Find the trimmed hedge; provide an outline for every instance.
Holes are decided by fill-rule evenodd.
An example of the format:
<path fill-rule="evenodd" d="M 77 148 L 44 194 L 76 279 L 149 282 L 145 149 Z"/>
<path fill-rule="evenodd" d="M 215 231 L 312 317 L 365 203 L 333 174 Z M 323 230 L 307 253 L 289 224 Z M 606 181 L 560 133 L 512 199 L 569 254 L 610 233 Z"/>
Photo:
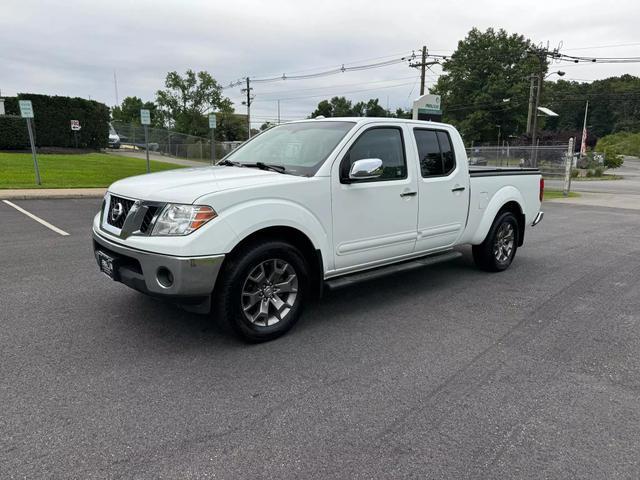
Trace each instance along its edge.
<path fill-rule="evenodd" d="M 79 148 L 97 149 L 106 147 L 108 143 L 108 124 L 110 115 L 109 108 L 105 105 L 95 101 L 78 98 L 32 94 L 18 94 L 18 96 L 5 99 L 6 116 L 0 116 L 0 149 L 22 149 L 29 148 L 29 144 L 26 121 L 20 117 L 18 100 L 31 100 L 34 110 L 35 142 L 37 147 L 55 147 L 72 148 L 76 146 L 73 132 L 70 128 L 70 120 L 79 120 L 82 128 L 77 134 Z"/>

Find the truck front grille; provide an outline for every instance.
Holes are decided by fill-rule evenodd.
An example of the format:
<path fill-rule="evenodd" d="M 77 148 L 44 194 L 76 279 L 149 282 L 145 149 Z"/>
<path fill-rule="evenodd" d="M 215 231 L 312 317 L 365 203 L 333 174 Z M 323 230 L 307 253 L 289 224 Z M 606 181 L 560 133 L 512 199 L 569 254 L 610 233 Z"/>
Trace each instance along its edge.
<path fill-rule="evenodd" d="M 151 223 L 159 209 L 159 207 L 155 206 L 149 206 L 146 212 L 142 222 L 139 229 L 140 233 L 148 233 L 149 229 L 150 229 Z"/>
<path fill-rule="evenodd" d="M 107 223 L 117 228 L 122 228 L 131 208 L 135 202 L 131 200 L 111 195 L 110 203 L 107 215 Z"/>

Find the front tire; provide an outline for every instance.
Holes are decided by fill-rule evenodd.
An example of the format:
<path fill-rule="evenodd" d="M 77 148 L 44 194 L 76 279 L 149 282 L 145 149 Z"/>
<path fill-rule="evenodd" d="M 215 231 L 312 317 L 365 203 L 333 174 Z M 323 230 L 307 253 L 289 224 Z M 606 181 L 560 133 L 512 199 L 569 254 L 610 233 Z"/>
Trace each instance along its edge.
<path fill-rule="evenodd" d="M 516 253 L 518 242 L 518 221 L 512 212 L 504 212 L 496 217 L 483 243 L 472 247 L 473 257 L 477 266 L 483 270 L 493 272 L 504 271 L 510 266 Z"/>
<path fill-rule="evenodd" d="M 218 319 L 224 320 L 239 337 L 250 342 L 262 342 L 277 338 L 293 327 L 301 315 L 303 303 L 308 291 L 308 266 L 300 252 L 292 245 L 279 241 L 255 242 L 231 256 L 225 264 L 220 282 L 216 286 L 214 297 L 215 312 Z"/>

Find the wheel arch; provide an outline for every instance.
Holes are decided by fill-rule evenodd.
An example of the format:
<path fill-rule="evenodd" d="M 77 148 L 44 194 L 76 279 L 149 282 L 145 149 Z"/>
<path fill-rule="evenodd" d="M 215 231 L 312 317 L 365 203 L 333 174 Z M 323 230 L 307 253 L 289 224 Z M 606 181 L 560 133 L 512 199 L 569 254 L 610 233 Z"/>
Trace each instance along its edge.
<path fill-rule="evenodd" d="M 516 218 L 518 223 L 518 232 L 517 243 L 518 247 L 522 246 L 524 241 L 525 225 L 525 216 L 519 203 L 512 200 L 503 205 L 497 213 L 494 219 L 500 215 L 505 212 L 509 212 L 513 214 Z"/>
<path fill-rule="evenodd" d="M 293 246 L 299 250 L 309 267 L 309 278 L 311 290 L 311 296 L 317 298 L 321 296 L 324 283 L 324 265 L 321 250 L 315 246 L 311 240 L 305 233 L 300 230 L 290 226 L 279 225 L 264 227 L 247 235 L 234 246 L 227 256 L 227 258 L 232 258 L 242 253 L 245 249 L 249 248 L 254 244 L 270 240 L 277 240 L 285 242 Z"/>
<path fill-rule="evenodd" d="M 518 222 L 518 247 L 523 245 L 526 220 L 523 206 L 524 204 L 521 193 L 515 188 L 510 186 L 503 188 L 495 194 L 485 209 L 483 217 L 471 240 L 470 244 L 477 245 L 483 242 L 488 234 L 493 223 L 498 216 L 506 211 L 513 213 Z"/>

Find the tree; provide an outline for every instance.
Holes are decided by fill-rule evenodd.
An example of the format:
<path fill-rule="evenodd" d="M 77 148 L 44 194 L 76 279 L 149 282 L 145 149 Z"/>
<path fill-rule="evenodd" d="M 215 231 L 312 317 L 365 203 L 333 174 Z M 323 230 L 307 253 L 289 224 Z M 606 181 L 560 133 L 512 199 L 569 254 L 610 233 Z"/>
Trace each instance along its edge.
<path fill-rule="evenodd" d="M 157 90 L 156 103 L 164 115 L 167 125 L 177 131 L 186 134 L 204 136 L 209 132 L 208 122 L 205 113 L 214 110 L 233 112 L 232 103 L 229 99 L 223 96 L 221 85 L 206 71 L 195 72 L 189 69 L 185 73 L 184 77 L 174 71 L 167 74 L 165 81 L 165 90 Z"/>
<path fill-rule="evenodd" d="M 277 124 L 270 121 L 267 121 L 260 126 L 260 131 L 263 131 L 272 127 L 276 125 Z"/>
<path fill-rule="evenodd" d="M 352 112 L 354 116 L 379 117 L 386 117 L 390 116 L 390 112 L 389 112 L 381 106 L 379 104 L 379 99 L 371 99 L 366 102 L 360 102 L 356 103 L 353 107 Z"/>
<path fill-rule="evenodd" d="M 247 127 L 247 122 L 246 115 L 234 113 L 233 108 L 226 108 L 223 111 L 216 113 L 217 125 L 215 132 L 215 138 L 219 141 L 243 141 L 248 138 Z"/>
<path fill-rule="evenodd" d="M 311 115 L 312 118 L 322 115 L 328 118 L 331 117 L 348 117 L 354 115 L 352 102 L 343 97 L 339 97 L 335 96 L 329 100 L 324 100 L 319 103 L 315 111 Z"/>
<path fill-rule="evenodd" d="M 545 105 L 560 115 L 546 120 L 544 128 L 553 131 L 582 131 L 584 118 L 585 103 L 589 100 L 589 107 L 587 123 L 589 145 L 594 145 L 597 138 L 617 132 L 632 131 L 640 132 L 640 78 L 630 75 L 623 75 L 619 77 L 612 77 L 588 83 L 583 83 L 559 80 L 545 84 L 543 97 Z"/>
<path fill-rule="evenodd" d="M 140 125 L 140 109 L 150 109 L 152 126 L 159 127 L 163 125 L 163 121 L 162 117 L 159 113 L 156 104 L 150 101 L 144 102 L 138 97 L 132 96 L 124 98 L 120 106 L 114 106 L 111 111 L 112 120 L 124 123 L 128 123 L 136 125 Z"/>
<path fill-rule="evenodd" d="M 379 103 L 379 99 L 377 98 L 366 101 L 361 101 L 354 104 L 349 100 L 344 97 L 334 97 L 329 100 L 322 100 L 310 117 L 314 118 L 321 115 L 328 118 L 333 117 L 360 117 L 364 116 L 371 117 L 384 117 L 411 118 L 411 112 L 398 108 L 395 113 L 385 109 Z"/>
<path fill-rule="evenodd" d="M 487 29 L 484 33 L 475 28 L 470 31 L 465 39 L 459 42 L 456 51 L 443 64 L 443 74 L 430 92 L 442 96 L 442 100 L 444 121 L 452 123 L 459 128 L 467 142 L 496 141 L 499 124 L 503 138 L 525 132 L 527 113 L 530 75 L 540 69 L 539 58 L 531 54 L 533 47 L 532 43 L 521 35 L 509 34 L 504 30 Z"/>

